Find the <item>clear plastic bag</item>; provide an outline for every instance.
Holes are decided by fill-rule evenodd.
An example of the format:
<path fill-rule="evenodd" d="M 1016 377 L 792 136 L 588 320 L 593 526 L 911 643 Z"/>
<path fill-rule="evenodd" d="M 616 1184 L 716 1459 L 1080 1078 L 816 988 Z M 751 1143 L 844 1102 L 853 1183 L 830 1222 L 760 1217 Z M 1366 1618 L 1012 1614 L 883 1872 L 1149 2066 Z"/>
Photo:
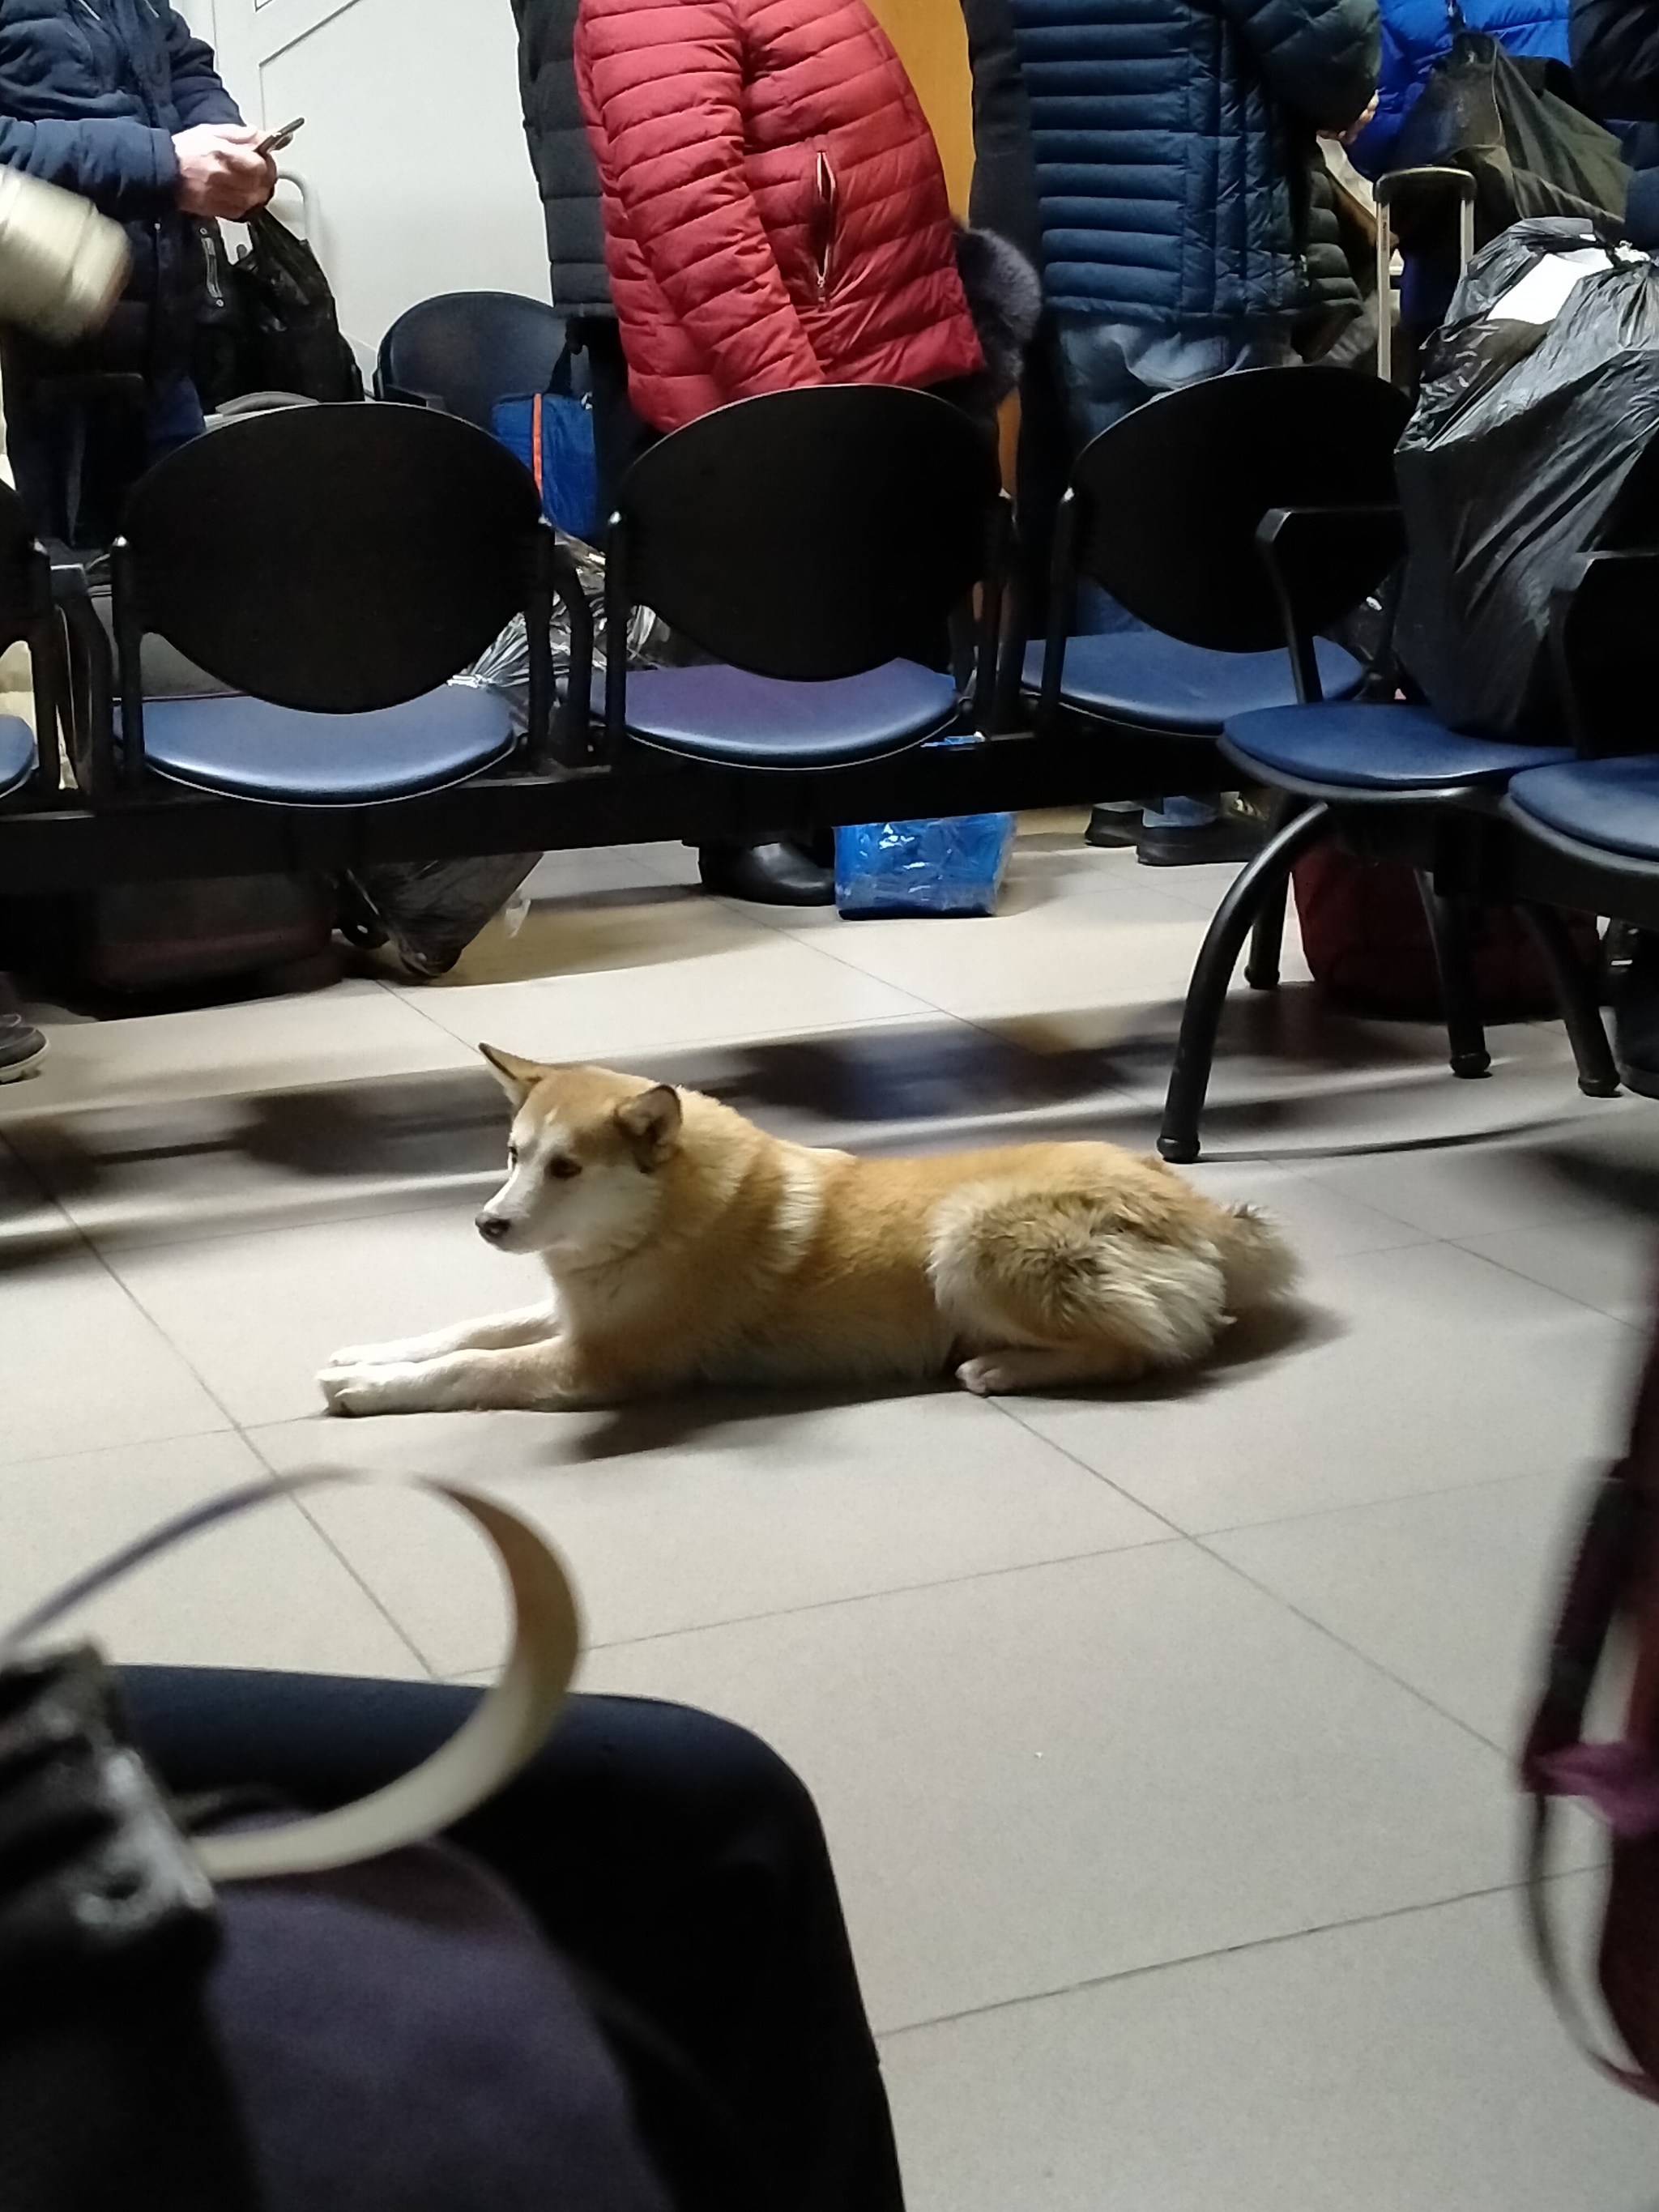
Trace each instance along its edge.
<path fill-rule="evenodd" d="M 507 700 L 516 732 L 521 734 L 528 722 L 529 661 L 526 620 L 516 616 L 473 666 L 453 681 L 495 690 Z M 575 563 L 594 623 L 594 668 L 605 669 L 610 644 L 605 605 L 605 563 L 603 555 L 582 541 L 560 533 L 559 542 Z M 648 608 L 635 608 L 630 618 L 627 644 L 629 666 L 658 665 L 668 651 L 670 635 L 666 625 Z M 569 618 L 562 603 L 556 601 L 550 629 L 555 679 L 562 695 L 568 680 L 570 658 Z"/>
<path fill-rule="evenodd" d="M 1016 830 L 1012 813 L 988 813 L 952 817 L 848 825 L 837 829 L 836 842 L 836 896 L 837 908 L 845 919 L 886 915 L 988 915 L 994 911 Z"/>

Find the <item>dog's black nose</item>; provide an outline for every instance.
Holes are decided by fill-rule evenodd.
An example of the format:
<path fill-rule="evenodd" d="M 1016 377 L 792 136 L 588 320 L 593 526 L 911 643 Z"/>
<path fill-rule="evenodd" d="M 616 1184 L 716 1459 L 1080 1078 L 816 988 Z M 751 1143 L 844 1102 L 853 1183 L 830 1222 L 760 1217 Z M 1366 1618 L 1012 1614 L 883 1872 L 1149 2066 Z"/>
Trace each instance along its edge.
<path fill-rule="evenodd" d="M 509 1224 L 504 1218 L 495 1216 L 483 1211 L 476 1217 L 476 1225 L 480 1234 L 489 1241 L 498 1242 L 507 1235 Z"/>

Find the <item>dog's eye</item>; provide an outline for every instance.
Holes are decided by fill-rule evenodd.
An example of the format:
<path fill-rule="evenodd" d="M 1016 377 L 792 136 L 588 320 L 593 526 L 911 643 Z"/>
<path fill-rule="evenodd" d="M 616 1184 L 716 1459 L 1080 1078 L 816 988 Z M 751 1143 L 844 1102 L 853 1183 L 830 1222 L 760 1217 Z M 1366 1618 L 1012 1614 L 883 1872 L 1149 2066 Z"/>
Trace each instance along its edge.
<path fill-rule="evenodd" d="M 553 1177 L 562 1180 L 572 1179 L 581 1173 L 580 1163 L 564 1155 L 550 1159 L 547 1164 L 547 1172 Z"/>

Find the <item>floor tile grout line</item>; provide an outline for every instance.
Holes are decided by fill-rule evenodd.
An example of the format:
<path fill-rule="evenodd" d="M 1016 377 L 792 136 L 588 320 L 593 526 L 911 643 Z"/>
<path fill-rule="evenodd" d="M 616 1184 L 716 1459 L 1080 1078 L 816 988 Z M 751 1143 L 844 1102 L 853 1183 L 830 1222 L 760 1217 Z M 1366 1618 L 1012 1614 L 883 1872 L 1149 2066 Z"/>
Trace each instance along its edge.
<path fill-rule="evenodd" d="M 1027 1992 L 876 2030 L 877 2041 L 884 2045 L 908 2036 L 1146 1978 L 1218 1960 L 1264 1952 L 1350 1929 L 1377 1927 L 1498 1897 L 1524 1895 L 1527 1885 L 1522 1880 L 1495 1883 L 1370 1912 L 1340 1917 L 1308 1927 L 1245 1940 L 1128 1967 L 1047 1989 Z M 1583 1878 L 1595 1870 L 1571 1867 L 1552 1871 L 1543 1878 L 1552 1883 Z"/>
<path fill-rule="evenodd" d="M 224 1433 L 226 1429 L 241 1434 L 240 1426 L 234 1413 L 185 1351 L 115 1270 L 100 1248 L 50 1192 L 42 1192 L 47 1203 L 68 1225 L 72 1240 L 78 1243 L 160 1339 L 223 1418 L 224 1430 L 191 1430 L 182 1433 L 191 1436 Z M 35 1171 L 25 1163 L 23 1170 L 40 1187 Z M 39 1455 L 47 1458 L 67 1458 L 80 1455 L 74 1453 Z M 167 1438 L 147 1440 L 167 1443 Z M 106 1448 L 120 1449 L 119 1443 Z"/>
<path fill-rule="evenodd" d="M 1407 1693 L 1413 1700 L 1507 1763 L 1512 1764 L 1517 1747 L 1498 1743 L 1374 1656 L 1356 1644 L 1303 1607 L 1226 1558 L 1202 1539 L 1193 1540 L 1204 1554 L 1259 1594 L 1314 1630 L 1328 1642 L 1361 1662 L 1373 1674 Z"/>
<path fill-rule="evenodd" d="M 303 1493 L 289 1493 L 289 1501 L 296 1507 L 307 1522 L 367 1598 L 422 1670 L 426 1679 L 436 1682 L 442 1679 L 425 1653 L 312 1510 L 308 1498 Z M 293 1470 L 275 1466 L 248 1431 L 239 1427 L 238 1434 L 274 1482 Z"/>
<path fill-rule="evenodd" d="M 1453 1239 L 1445 1239 L 1468 1256 L 1483 1261 L 1514 1279 L 1564 1298 L 1583 1311 L 1593 1313 L 1628 1329 L 1649 1330 L 1651 1322 L 1645 1317 L 1632 1320 L 1619 1313 L 1614 1313 L 1554 1284 L 1545 1283 L 1490 1254 L 1478 1250 L 1473 1245 Z M 1547 1228 L 1541 1231 L 1497 1231 L 1491 1234 L 1552 1233 Z"/>
<path fill-rule="evenodd" d="M 842 1593 L 792 1606 L 780 1607 L 626 1637 L 589 1639 L 584 1649 L 592 1652 L 629 1650 L 682 1637 L 706 1634 L 823 1613 L 850 1606 L 882 1601 L 886 1599 L 965 1586 L 1012 1576 L 1161 1549 L 1172 1541 L 1183 1540 L 1181 1531 L 1171 1529 L 1170 1534 L 981 1569 L 876 1589 Z M 455 1671 L 465 1675 L 478 1670 L 468 1668 Z"/>

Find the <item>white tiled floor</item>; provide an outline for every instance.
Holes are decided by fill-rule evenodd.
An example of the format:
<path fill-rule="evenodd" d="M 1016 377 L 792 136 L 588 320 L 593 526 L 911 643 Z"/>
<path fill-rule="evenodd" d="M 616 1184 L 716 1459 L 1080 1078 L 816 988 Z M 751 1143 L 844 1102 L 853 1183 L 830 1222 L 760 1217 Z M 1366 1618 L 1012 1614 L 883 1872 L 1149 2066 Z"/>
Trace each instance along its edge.
<path fill-rule="evenodd" d="M 1517 1814 L 1508 1765 L 1540 1627 L 1587 1470 L 1616 1437 L 1637 1348 L 1659 1196 L 1659 1108 L 1580 1099 L 1553 1025 L 1496 1030 L 1490 1080 L 1455 1083 L 1430 1030 L 1330 1017 L 1292 954 L 1277 1000 L 1240 994 L 1229 1016 L 1200 1179 L 1276 1211 L 1307 1263 L 1305 1312 L 1188 1384 L 1111 1401 L 714 1396 L 608 1415 L 434 1417 L 338 1426 L 319 1416 L 311 1371 L 331 1348 L 514 1302 L 516 1272 L 469 1231 L 500 1156 L 499 1097 L 471 1055 L 478 1036 L 550 1058 L 598 1054 L 712 1090 L 791 1134 L 889 1151 L 1043 1131 L 1151 1141 L 1187 968 L 1224 872 L 1141 871 L 1051 819 L 1027 826 L 1003 913 L 992 922 L 857 924 L 704 900 L 679 848 L 593 854 L 544 863 L 522 934 L 493 928 L 443 985 L 409 990 L 367 975 L 318 995 L 120 1023 L 59 1022 L 46 1074 L 0 1091 L 0 1613 L 165 1513 L 258 1471 L 323 1461 L 460 1475 L 497 1489 L 556 1536 L 581 1583 L 591 1632 L 585 1682 L 700 1701 L 761 1728 L 805 1774 L 824 1811 L 921 2212 L 1659 2212 L 1659 2123 L 1602 2087 L 1566 2046 L 1524 1964 L 1514 1890 Z M 501 1633 L 498 1596 L 460 1527 L 435 1505 L 343 1492 L 277 1506 L 104 1603 L 95 1624 L 123 1656 L 470 1678 L 489 1668 Z"/>

